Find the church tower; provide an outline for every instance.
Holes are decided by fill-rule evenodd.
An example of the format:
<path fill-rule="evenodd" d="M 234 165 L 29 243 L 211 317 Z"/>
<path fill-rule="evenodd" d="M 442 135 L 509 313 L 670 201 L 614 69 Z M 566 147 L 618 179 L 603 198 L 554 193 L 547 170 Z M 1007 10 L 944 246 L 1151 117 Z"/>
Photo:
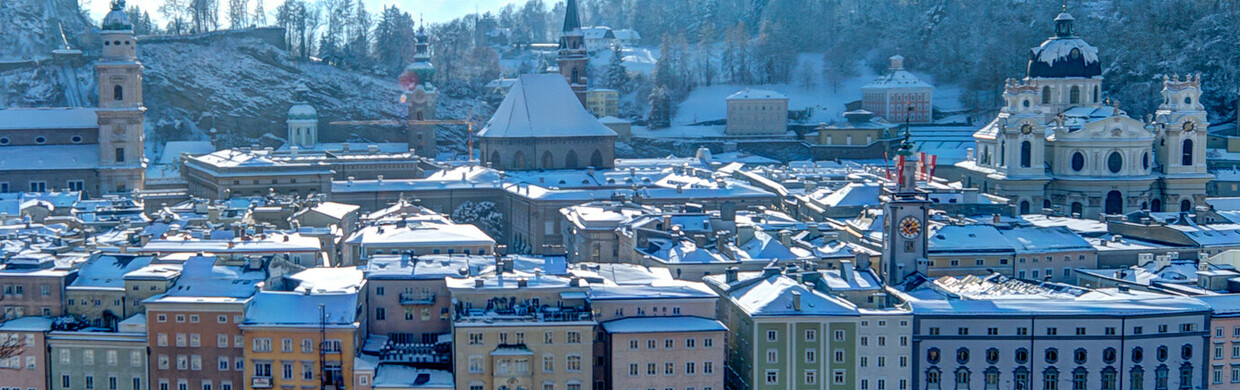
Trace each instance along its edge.
<path fill-rule="evenodd" d="M 567 0 L 565 19 L 559 44 L 559 48 L 557 61 L 560 71 L 584 107 L 586 103 L 587 77 L 588 59 L 576 0 Z"/>
<path fill-rule="evenodd" d="M 897 183 L 894 189 L 889 190 L 884 207 L 884 227 L 882 262 L 884 280 L 889 286 L 903 283 L 907 277 L 915 273 L 926 274 L 927 256 L 927 237 L 926 226 L 929 202 L 925 194 L 917 188 L 917 157 L 912 151 L 913 146 L 909 140 L 910 136 L 906 128 L 904 139 L 897 152 L 903 162 L 898 167 Z"/>
<path fill-rule="evenodd" d="M 1214 178 L 1207 172 L 1205 155 L 1207 138 L 1205 130 L 1209 125 L 1204 107 L 1201 102 L 1200 75 L 1163 77 L 1162 102 L 1155 113 L 1154 130 L 1158 140 L 1154 147 L 1157 164 L 1161 167 L 1164 174 L 1161 198 L 1162 211 L 1174 211 L 1191 212 L 1205 200 L 1204 185 Z"/>
<path fill-rule="evenodd" d="M 136 189 L 142 189 L 145 175 L 143 119 L 144 111 L 142 92 L 142 75 L 143 67 L 136 57 L 136 40 L 131 23 L 124 11 L 125 0 L 113 0 L 111 10 L 104 18 L 101 26 L 102 56 L 96 67 L 98 78 L 98 106 L 97 113 L 99 132 L 99 187 L 96 194 L 126 193 Z"/>
<path fill-rule="evenodd" d="M 305 149 L 313 148 L 318 142 L 318 135 L 317 126 L 318 122 L 317 111 L 308 102 L 309 89 L 304 85 L 298 85 L 295 91 L 295 100 L 287 115 L 288 136 L 287 141 L 290 148 L 294 146 Z"/>
<path fill-rule="evenodd" d="M 414 62 L 407 67 L 400 78 L 400 82 L 405 91 L 402 100 L 408 105 L 408 121 L 427 121 L 435 119 L 435 111 L 437 100 L 437 91 L 431 81 L 436 71 L 430 61 L 429 38 L 422 26 L 415 36 L 415 49 Z M 437 138 L 434 125 L 409 123 L 409 147 L 416 153 L 426 156 L 435 156 L 437 149 Z"/>

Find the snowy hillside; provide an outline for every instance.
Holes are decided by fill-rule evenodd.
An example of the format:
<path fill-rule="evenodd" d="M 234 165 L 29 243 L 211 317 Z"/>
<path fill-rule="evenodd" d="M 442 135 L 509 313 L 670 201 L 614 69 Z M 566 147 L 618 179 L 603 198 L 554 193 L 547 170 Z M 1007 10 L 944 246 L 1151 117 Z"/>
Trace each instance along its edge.
<path fill-rule="evenodd" d="M 86 45 L 98 39 L 88 27 L 89 22 L 78 13 L 78 5 L 76 0 L 0 0 L 0 37 L 4 37 L 4 44 L 0 44 L 0 63 L 45 59 L 51 57 L 53 50 L 61 47 L 65 41 L 74 47 Z M 64 30 L 64 39 L 61 35 L 62 25 Z"/>

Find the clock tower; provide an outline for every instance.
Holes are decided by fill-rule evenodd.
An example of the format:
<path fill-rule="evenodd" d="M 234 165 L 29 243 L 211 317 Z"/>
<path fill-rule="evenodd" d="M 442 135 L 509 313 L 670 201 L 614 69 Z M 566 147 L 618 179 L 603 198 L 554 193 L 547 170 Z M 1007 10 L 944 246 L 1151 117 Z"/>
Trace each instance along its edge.
<path fill-rule="evenodd" d="M 411 150 L 419 155 L 434 157 L 437 152 L 436 126 L 429 124 L 419 124 L 413 122 L 434 120 L 437 101 L 437 90 L 431 82 L 436 70 L 431 63 L 431 58 L 429 48 L 429 38 L 422 26 L 415 36 L 415 49 L 414 62 L 409 65 L 402 74 L 399 81 L 405 92 L 402 97 L 402 101 L 408 106 L 409 138 L 408 143 Z"/>
<path fill-rule="evenodd" d="M 104 18 L 101 26 L 102 54 L 96 67 L 99 102 L 96 112 L 99 131 L 98 140 L 99 151 L 98 156 L 99 186 L 96 194 L 123 194 L 143 187 L 145 175 L 143 118 L 145 110 L 142 94 L 142 75 L 143 67 L 136 55 L 137 38 L 134 34 L 132 26 L 124 10 L 125 0 L 114 0 L 111 4 L 111 10 Z"/>
<path fill-rule="evenodd" d="M 927 237 L 926 226 L 929 202 L 925 193 L 917 188 L 917 157 L 912 151 L 912 145 L 909 140 L 910 134 L 906 128 L 903 141 L 897 150 L 898 164 L 896 186 L 885 194 L 884 217 L 884 229 L 882 259 L 882 269 L 885 282 L 889 285 L 900 285 L 908 276 L 917 273 L 925 274 L 928 263 L 927 254 Z"/>

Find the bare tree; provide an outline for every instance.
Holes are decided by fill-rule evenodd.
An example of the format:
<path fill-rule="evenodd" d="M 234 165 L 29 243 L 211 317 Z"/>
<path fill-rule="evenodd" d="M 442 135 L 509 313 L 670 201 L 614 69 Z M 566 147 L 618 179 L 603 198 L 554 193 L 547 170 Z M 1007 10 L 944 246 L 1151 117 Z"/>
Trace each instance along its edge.
<path fill-rule="evenodd" d="M 8 337 L 0 341 L 0 360 L 9 359 L 15 356 L 17 356 L 24 352 L 25 348 L 25 343 L 16 337 Z"/>

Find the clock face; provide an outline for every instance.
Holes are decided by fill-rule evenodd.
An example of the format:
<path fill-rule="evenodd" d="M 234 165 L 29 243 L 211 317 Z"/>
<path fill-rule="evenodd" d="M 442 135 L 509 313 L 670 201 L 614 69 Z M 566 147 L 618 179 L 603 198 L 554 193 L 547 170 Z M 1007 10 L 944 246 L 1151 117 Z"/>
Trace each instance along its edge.
<path fill-rule="evenodd" d="M 415 89 L 413 93 L 412 100 L 415 102 L 420 104 L 425 102 L 427 99 L 425 92 L 421 89 Z"/>
<path fill-rule="evenodd" d="M 898 231 L 901 236 L 907 239 L 912 239 L 918 237 L 919 234 L 922 227 L 920 221 L 914 217 L 909 216 L 900 220 L 898 227 Z"/>
<path fill-rule="evenodd" d="M 1195 126 L 1194 122 L 1189 121 L 1191 122 L 1185 122 L 1183 125 L 1183 131 L 1188 132 L 1190 132 L 1194 130 Z"/>
<path fill-rule="evenodd" d="M 1031 125 L 1026 123 L 1027 124 L 1022 125 L 1021 129 L 1021 133 L 1027 135 L 1032 133 L 1032 127 Z"/>

